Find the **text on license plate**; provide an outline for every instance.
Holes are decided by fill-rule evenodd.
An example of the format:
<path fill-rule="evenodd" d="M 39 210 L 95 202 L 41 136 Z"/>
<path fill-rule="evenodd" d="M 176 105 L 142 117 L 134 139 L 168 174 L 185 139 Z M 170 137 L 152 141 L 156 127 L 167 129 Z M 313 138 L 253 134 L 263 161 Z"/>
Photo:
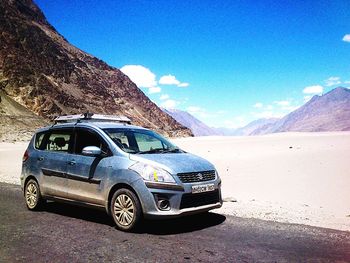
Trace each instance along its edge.
<path fill-rule="evenodd" d="M 204 192 L 213 191 L 215 190 L 215 188 L 214 184 L 207 184 L 203 185 L 196 185 L 192 186 L 192 193 L 200 193 Z"/>

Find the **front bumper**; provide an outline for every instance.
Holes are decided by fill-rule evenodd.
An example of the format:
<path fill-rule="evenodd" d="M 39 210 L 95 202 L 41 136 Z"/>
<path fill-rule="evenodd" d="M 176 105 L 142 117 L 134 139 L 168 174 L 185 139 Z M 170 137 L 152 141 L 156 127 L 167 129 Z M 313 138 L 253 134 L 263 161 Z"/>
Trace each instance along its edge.
<path fill-rule="evenodd" d="M 176 211 L 172 210 L 172 209 L 168 211 L 150 211 L 144 215 L 145 218 L 150 219 L 174 218 L 184 216 L 196 214 L 205 212 L 209 211 L 213 209 L 219 208 L 223 205 L 221 204 L 223 203 L 219 202 L 218 203 L 189 208 L 180 209 Z"/>
<path fill-rule="evenodd" d="M 157 186 L 148 184 L 147 186 L 142 180 L 138 180 L 135 186 L 133 186 L 139 196 L 143 212 L 145 218 L 172 218 L 195 214 L 204 212 L 221 207 L 222 206 L 221 187 L 221 183 L 220 179 L 216 179 L 216 180 L 197 183 L 177 185 L 179 186 L 173 188 Z M 202 184 L 214 184 L 214 191 L 197 194 L 192 194 L 192 185 L 199 185 Z M 160 199 L 168 200 L 170 208 L 162 210 L 156 202 Z"/>

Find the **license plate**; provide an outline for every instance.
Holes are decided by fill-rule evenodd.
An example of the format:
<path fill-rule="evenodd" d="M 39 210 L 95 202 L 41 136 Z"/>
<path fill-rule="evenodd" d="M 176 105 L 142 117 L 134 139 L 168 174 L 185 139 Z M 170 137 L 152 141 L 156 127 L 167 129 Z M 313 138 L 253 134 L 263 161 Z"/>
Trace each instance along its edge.
<path fill-rule="evenodd" d="M 214 184 L 206 184 L 204 185 L 196 185 L 192 186 L 192 193 L 199 193 L 213 191 L 215 190 L 215 188 Z"/>

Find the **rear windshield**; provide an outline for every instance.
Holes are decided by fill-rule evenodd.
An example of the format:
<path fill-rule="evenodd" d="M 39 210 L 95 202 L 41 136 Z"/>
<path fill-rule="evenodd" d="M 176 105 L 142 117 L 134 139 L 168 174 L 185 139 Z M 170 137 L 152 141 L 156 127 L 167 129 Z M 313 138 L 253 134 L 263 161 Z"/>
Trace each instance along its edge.
<path fill-rule="evenodd" d="M 113 128 L 105 129 L 104 130 L 106 133 L 113 141 L 119 148 L 128 153 L 139 154 L 171 153 L 182 152 L 180 149 L 160 135 L 152 131 L 148 130 L 127 129 Z"/>

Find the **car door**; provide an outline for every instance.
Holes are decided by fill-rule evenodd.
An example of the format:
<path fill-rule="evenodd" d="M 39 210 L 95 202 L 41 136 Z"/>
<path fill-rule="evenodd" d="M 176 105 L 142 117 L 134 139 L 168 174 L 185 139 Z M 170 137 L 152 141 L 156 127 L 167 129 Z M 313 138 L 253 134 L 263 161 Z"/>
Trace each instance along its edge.
<path fill-rule="evenodd" d="M 38 150 L 36 158 L 37 162 L 37 166 L 41 171 L 41 190 L 43 195 L 48 196 L 67 198 L 67 182 L 66 175 L 68 155 L 69 155 L 72 149 L 73 141 L 73 129 L 52 129 L 47 132 L 41 142 Z"/>
<path fill-rule="evenodd" d="M 75 136 L 75 142 L 74 151 L 68 161 L 67 171 L 68 191 L 68 198 L 78 201 L 91 204 L 104 205 L 104 201 L 103 188 L 104 180 L 110 172 L 111 168 L 108 164 L 108 160 L 111 155 L 108 145 L 102 137 L 94 130 L 87 128 L 81 128 L 77 127 L 74 132 Z M 94 156 L 86 156 L 82 154 L 83 148 L 89 146 L 97 146 L 105 153 L 100 156 L 92 157 Z"/>

